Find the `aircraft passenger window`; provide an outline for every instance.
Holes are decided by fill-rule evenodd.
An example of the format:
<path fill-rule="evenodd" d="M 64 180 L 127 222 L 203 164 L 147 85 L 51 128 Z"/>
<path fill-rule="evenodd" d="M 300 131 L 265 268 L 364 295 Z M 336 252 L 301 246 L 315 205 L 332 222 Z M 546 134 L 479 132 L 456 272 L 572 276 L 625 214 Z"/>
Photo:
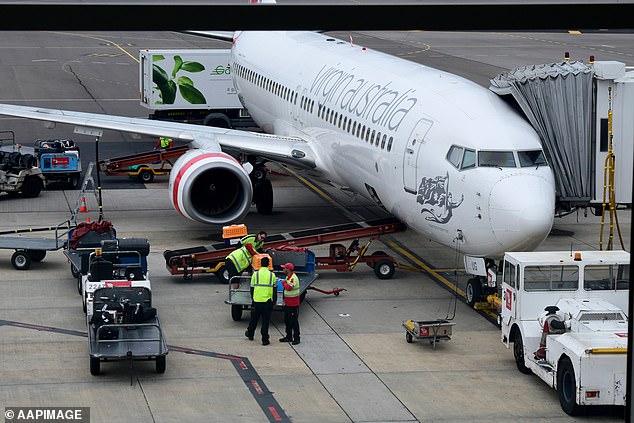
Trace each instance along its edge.
<path fill-rule="evenodd" d="M 547 166 L 546 160 L 542 150 L 532 150 L 530 151 L 518 151 L 518 156 L 520 164 L 520 167 L 528 167 Z"/>
<path fill-rule="evenodd" d="M 363 130 L 365 133 L 365 141 L 368 142 L 370 137 L 370 127 L 366 128 L 366 127 L 364 124 Z"/>
<path fill-rule="evenodd" d="M 388 135 L 384 134 L 383 135 L 381 143 L 381 149 L 384 149 L 385 147 L 387 136 Z"/>
<path fill-rule="evenodd" d="M 476 154 L 474 150 L 465 149 L 460 169 L 467 169 L 476 167 Z"/>
<path fill-rule="evenodd" d="M 348 118 L 347 120 L 347 117 L 344 117 L 343 122 L 343 126 L 341 127 L 345 130 L 346 130 L 347 122 Z"/>
<path fill-rule="evenodd" d="M 393 141 L 393 137 L 391 136 L 390 136 L 387 147 L 387 150 L 388 152 L 392 150 L 391 149 Z"/>
<path fill-rule="evenodd" d="M 348 120 L 347 127 L 347 132 L 350 133 L 351 131 L 351 126 L 352 120 L 350 120 L 352 119 Z"/>
<path fill-rule="evenodd" d="M 373 129 L 371 134 L 370 141 L 370 145 L 374 144 L 374 142 L 376 131 L 374 130 Z"/>
<path fill-rule="evenodd" d="M 356 131 L 357 127 L 357 123 L 355 120 L 352 125 L 352 134 L 354 135 Z"/>
<path fill-rule="evenodd" d="M 512 151 L 478 151 L 478 167 L 516 167 L 515 159 Z"/>
<path fill-rule="evenodd" d="M 459 168 L 461 161 L 464 148 L 453 145 L 448 152 L 446 158 L 449 162 L 457 168 Z"/>
<path fill-rule="evenodd" d="M 375 143 L 375 146 L 379 147 L 379 143 L 381 138 L 381 132 L 378 132 L 377 135 Z"/>
<path fill-rule="evenodd" d="M 338 127 L 341 128 L 342 126 L 342 121 L 343 115 L 338 115 Z"/>

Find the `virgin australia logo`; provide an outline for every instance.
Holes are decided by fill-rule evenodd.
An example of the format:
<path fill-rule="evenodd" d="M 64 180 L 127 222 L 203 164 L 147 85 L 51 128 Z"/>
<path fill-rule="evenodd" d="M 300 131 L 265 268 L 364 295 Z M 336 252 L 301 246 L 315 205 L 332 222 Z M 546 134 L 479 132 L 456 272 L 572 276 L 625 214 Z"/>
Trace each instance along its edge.
<path fill-rule="evenodd" d="M 448 174 L 444 177 L 440 176 L 427 178 L 427 177 L 422 178 L 421 182 L 418 189 L 417 202 L 423 206 L 421 213 L 427 214 L 424 219 L 442 224 L 449 222 L 452 217 L 452 210 L 460 206 L 464 198 L 463 194 L 458 202 L 452 201 L 452 195 L 449 191 L 449 183 Z"/>

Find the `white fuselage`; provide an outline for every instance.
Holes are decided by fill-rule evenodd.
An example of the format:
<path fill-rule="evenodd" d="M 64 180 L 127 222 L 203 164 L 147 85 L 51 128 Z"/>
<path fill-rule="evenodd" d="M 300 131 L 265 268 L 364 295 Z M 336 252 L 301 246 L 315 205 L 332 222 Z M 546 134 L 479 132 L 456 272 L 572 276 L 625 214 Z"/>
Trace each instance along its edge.
<path fill-rule="evenodd" d="M 326 178 L 335 184 L 349 188 L 378 203 L 415 230 L 436 241 L 470 255 L 493 257 L 508 251 L 533 249 L 546 237 L 552 225 L 555 199 L 553 173 L 547 165 L 520 165 L 519 153 L 541 151 L 539 137 L 527 122 L 492 92 L 458 76 L 312 32 L 237 32 L 232 50 L 232 72 L 240 98 L 255 120 L 268 133 L 305 138 L 316 155 L 316 164 Z M 486 152 L 500 152 L 512 161 L 499 166 L 485 163 Z"/>

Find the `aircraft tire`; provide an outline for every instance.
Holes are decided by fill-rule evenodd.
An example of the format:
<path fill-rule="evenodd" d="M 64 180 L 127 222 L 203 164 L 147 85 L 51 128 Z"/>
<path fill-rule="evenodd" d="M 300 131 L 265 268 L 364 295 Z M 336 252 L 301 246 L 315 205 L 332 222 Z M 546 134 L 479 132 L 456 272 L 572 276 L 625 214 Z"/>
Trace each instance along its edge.
<path fill-rule="evenodd" d="M 273 191 L 271 182 L 267 178 L 257 184 L 256 189 L 255 198 L 256 206 L 258 213 L 263 215 L 267 215 L 272 213 L 273 203 Z"/>

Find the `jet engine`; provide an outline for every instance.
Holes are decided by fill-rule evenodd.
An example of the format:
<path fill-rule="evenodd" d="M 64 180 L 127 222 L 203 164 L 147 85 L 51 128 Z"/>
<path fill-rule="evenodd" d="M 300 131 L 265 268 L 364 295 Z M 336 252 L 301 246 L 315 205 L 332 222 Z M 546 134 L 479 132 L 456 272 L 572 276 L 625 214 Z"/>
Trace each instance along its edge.
<path fill-rule="evenodd" d="M 169 188 L 171 202 L 175 209 L 186 218 L 204 223 L 217 224 L 222 224 L 241 219 L 246 215 L 252 202 L 253 190 L 248 173 L 239 162 L 226 153 L 195 149 L 189 151 L 178 159 L 170 173 Z"/>

